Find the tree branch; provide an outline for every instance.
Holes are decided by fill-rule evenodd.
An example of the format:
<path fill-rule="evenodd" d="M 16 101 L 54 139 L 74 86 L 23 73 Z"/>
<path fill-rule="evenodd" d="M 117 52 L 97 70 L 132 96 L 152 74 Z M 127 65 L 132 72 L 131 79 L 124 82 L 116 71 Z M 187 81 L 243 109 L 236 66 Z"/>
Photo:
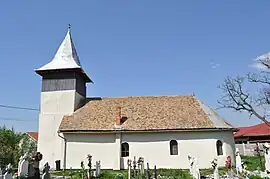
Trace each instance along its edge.
<path fill-rule="evenodd" d="M 252 115 L 256 116 L 258 118 L 269 126 L 270 126 L 265 116 L 266 115 L 259 114 L 259 112 L 255 110 L 254 106 L 253 105 L 253 101 L 251 100 L 251 96 L 247 91 L 246 93 L 243 89 L 245 78 L 241 77 L 237 76 L 239 77 L 233 78 L 227 77 L 224 82 L 219 88 L 223 91 L 224 95 L 218 102 L 221 106 L 221 108 L 228 108 L 233 109 L 237 111 L 245 111 Z"/>

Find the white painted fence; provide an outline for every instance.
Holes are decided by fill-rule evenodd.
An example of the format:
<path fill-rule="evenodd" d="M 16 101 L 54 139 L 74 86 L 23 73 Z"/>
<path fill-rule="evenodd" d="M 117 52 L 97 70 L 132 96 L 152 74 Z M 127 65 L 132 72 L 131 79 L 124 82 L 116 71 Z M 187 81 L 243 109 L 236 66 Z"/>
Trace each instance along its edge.
<path fill-rule="evenodd" d="M 242 143 L 244 144 L 235 144 L 235 148 L 238 148 L 240 153 L 240 155 L 247 156 L 252 156 L 256 155 L 256 151 L 254 149 L 256 148 L 256 144 L 254 143 L 246 144 Z M 260 149 L 261 147 L 262 143 L 261 145 L 260 143 Z"/>

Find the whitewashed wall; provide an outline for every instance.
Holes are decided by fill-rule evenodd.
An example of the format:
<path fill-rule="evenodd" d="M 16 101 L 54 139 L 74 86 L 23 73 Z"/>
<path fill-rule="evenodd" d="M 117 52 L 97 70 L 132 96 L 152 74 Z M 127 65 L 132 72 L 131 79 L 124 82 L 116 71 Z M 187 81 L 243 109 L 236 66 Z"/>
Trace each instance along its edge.
<path fill-rule="evenodd" d="M 190 154 L 198 158 L 200 168 L 207 168 L 211 167 L 211 160 L 217 158 L 220 167 L 225 165 L 226 158 L 229 154 L 233 159 L 233 163 L 235 162 L 234 157 L 235 146 L 232 132 L 226 131 L 222 131 L 220 132 L 181 132 L 159 133 L 122 133 L 121 138 L 122 142 L 128 142 L 130 150 L 130 157 L 132 160 L 134 156 L 139 157 L 144 157 L 145 161 L 149 163 L 151 168 L 155 165 L 159 168 L 188 168 L 188 164 L 187 155 Z M 67 141 L 67 168 L 80 168 L 80 162 L 83 161 L 87 164 L 87 160 L 86 158 L 87 154 L 92 154 L 94 163 L 97 160 L 101 160 L 102 169 L 116 169 L 118 167 L 114 165 L 120 163 L 116 161 L 121 161 L 121 166 L 128 167 L 126 166 L 128 157 L 119 159 L 117 156 L 119 145 L 115 139 L 116 134 L 65 134 Z M 178 141 L 179 156 L 170 156 L 169 143 L 173 139 Z M 216 145 L 216 140 L 221 140 L 223 143 L 223 156 L 217 156 Z"/>
<path fill-rule="evenodd" d="M 38 148 L 37 150 L 43 154 L 43 159 L 40 164 L 41 168 L 47 161 L 51 167 L 55 168 L 55 160 L 61 160 L 63 167 L 64 147 L 64 141 L 58 136 L 58 132 L 59 126 L 64 115 L 72 114 L 78 103 L 83 97 L 81 96 L 73 90 L 65 90 L 67 91 L 62 91 L 42 92 L 41 95 L 40 113 L 39 118 L 39 133 Z"/>
<path fill-rule="evenodd" d="M 115 134 L 94 134 L 90 135 L 86 134 L 65 134 L 65 136 L 67 140 L 67 168 L 80 168 L 80 164 L 83 160 L 86 167 L 88 163 L 87 160 L 87 155 L 90 154 L 92 155 L 93 162 L 97 161 L 95 160 L 100 160 L 102 164 L 102 168 L 106 168 L 111 169 L 114 164 L 115 155 L 117 151 L 117 149 L 115 143 Z"/>

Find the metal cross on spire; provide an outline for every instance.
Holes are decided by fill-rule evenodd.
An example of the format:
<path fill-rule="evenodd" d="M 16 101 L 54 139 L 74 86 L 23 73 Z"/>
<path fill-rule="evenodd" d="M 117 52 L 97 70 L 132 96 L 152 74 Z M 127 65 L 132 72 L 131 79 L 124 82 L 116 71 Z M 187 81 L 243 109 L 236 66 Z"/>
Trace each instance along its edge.
<path fill-rule="evenodd" d="M 68 30 L 72 29 L 71 28 L 71 24 L 68 24 Z"/>

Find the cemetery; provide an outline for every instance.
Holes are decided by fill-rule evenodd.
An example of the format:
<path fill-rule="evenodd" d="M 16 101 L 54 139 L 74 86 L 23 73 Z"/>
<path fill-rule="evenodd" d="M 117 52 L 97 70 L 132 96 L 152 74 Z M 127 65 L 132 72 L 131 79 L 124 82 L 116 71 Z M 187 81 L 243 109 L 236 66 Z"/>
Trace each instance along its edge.
<path fill-rule="evenodd" d="M 228 179 L 263 179 L 270 178 L 270 145 L 266 143 L 257 144 L 254 150 L 257 156 L 242 156 L 239 149 L 235 145 L 233 134 L 236 129 L 222 118 L 216 112 L 193 95 L 179 96 L 135 96 L 119 98 L 112 98 L 86 97 L 86 83 L 93 83 L 82 68 L 72 40 L 69 26 L 68 31 L 53 60 L 35 71 L 42 77 L 42 85 L 37 152 L 33 154 L 28 151 L 21 156 L 18 161 L 7 164 L 0 164 L 0 179 L 24 178 L 31 179 L 51 179 L 55 178 L 86 179 L 98 178 L 103 179 Z"/>
<path fill-rule="evenodd" d="M 20 151 L 10 152 L 10 156 L 6 157 L 5 152 L 1 152 L 0 165 L 0 179 L 147 179 L 270 179 L 270 147 L 268 138 L 258 140 L 258 136 L 240 136 L 235 143 L 234 133 L 238 130 L 224 119 L 212 108 L 196 97 L 195 93 L 188 95 L 142 96 L 112 97 L 87 96 L 87 84 L 94 83 L 81 65 L 78 54 L 71 36 L 71 26 L 69 25 L 67 33 L 51 61 L 34 70 L 41 78 L 41 92 L 39 114 L 38 145 L 28 145 L 37 149 L 34 153 L 22 145 Z M 223 107 L 232 108 L 236 110 L 245 110 L 265 122 L 267 131 L 270 126 L 265 117 L 258 114 L 247 101 L 249 94 L 243 93 L 241 80 L 232 81 L 228 79 L 222 89 L 230 95 L 225 95 L 229 100 L 223 97 L 223 101 L 219 103 Z M 11 147 L 7 148 L 1 144 L 1 151 L 16 151 Z M 248 79 L 253 82 L 262 82 L 252 76 Z M 265 93 L 268 105 L 269 92 Z M 3 141 L 9 141 L 8 137 L 2 137 Z M 17 145 L 18 141 L 14 140 L 12 144 Z M 268 79 L 262 83 L 270 84 Z M 232 105 L 230 100 L 237 104 Z M 235 88 L 235 83 L 239 90 Z M 253 141 L 250 145 L 248 141 Z M 8 160 L 4 160 L 5 156 Z"/>
<path fill-rule="evenodd" d="M 81 169 L 52 169 L 46 161 L 45 166 L 40 166 L 40 161 L 43 160 L 42 154 L 38 152 L 33 155 L 27 153 L 20 157 L 17 166 L 13 167 L 10 163 L 5 167 L 0 169 L 0 179 L 24 178 L 33 179 L 39 179 L 37 178 L 46 179 L 56 178 L 87 179 L 95 178 L 114 179 L 179 179 L 198 179 L 202 178 L 209 179 L 245 179 L 250 178 L 263 179 L 270 178 L 269 170 L 270 172 L 270 154 L 269 152 L 270 146 L 267 142 L 255 148 L 255 152 L 257 152 L 258 156 L 240 156 L 238 148 L 236 148 L 235 156 L 228 156 L 226 162 L 225 167 L 219 167 L 216 158 L 208 161 L 211 163 L 212 168 L 206 169 L 199 169 L 199 164 L 200 162 L 196 157 L 189 154 L 187 158 L 190 167 L 188 170 L 184 169 L 163 169 L 154 165 L 154 168 L 150 168 L 148 162 L 142 157 L 136 157 L 128 159 L 127 162 L 128 170 L 110 170 L 102 169 L 102 161 L 93 161 L 90 154 L 86 156 L 88 163 L 80 162 Z M 232 166 L 232 157 L 236 157 L 236 162 L 235 166 Z"/>

